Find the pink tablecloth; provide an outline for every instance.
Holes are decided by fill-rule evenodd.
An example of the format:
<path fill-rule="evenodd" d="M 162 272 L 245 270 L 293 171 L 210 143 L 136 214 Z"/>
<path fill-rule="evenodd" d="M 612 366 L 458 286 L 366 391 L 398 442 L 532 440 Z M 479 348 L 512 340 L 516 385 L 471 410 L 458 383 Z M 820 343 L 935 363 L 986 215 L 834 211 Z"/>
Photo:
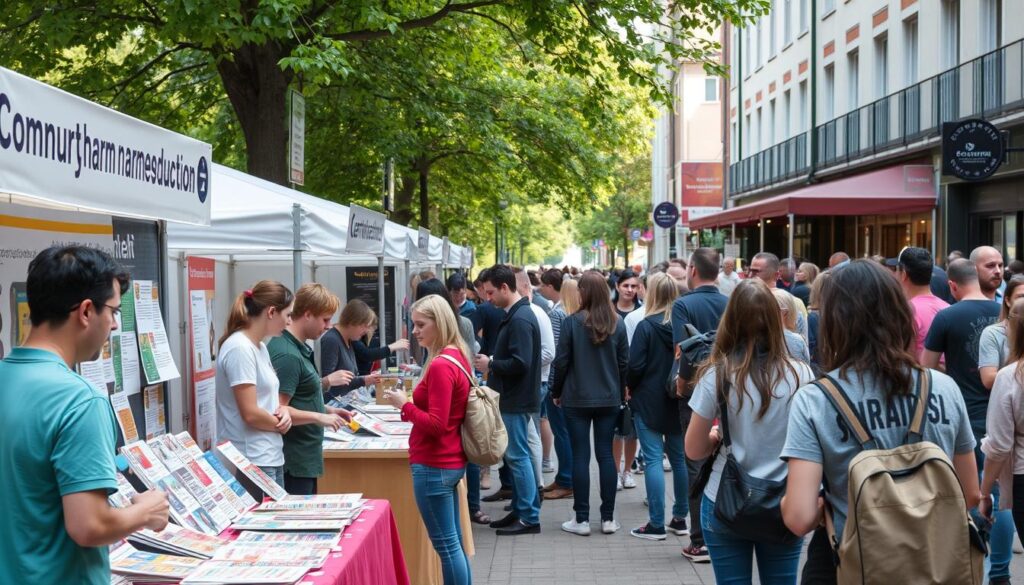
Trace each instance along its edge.
<path fill-rule="evenodd" d="M 340 543 L 341 552 L 332 553 L 323 567 L 308 573 L 298 584 L 307 585 L 411 585 L 397 529 L 388 500 L 369 500 L 359 517 L 343 532 Z"/>

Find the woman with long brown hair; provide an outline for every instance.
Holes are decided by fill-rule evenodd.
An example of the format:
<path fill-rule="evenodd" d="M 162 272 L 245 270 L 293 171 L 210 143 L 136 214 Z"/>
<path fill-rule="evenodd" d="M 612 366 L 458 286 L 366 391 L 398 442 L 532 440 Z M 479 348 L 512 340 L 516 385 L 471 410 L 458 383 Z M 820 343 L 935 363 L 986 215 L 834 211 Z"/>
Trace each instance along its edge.
<path fill-rule="evenodd" d="M 244 455 L 280 485 L 284 486 L 284 460 L 282 435 L 288 432 L 292 424 L 289 408 L 279 406 L 279 381 L 264 339 L 281 335 L 290 322 L 294 296 L 291 291 L 279 282 L 264 280 L 238 295 L 231 309 L 224 335 L 220 338 L 216 374 L 217 442 L 228 440 Z"/>
<path fill-rule="evenodd" d="M 921 381 L 930 376 L 930 404 L 944 405 L 941 416 L 929 416 L 921 438 L 940 447 L 951 460 L 961 483 L 968 508 L 973 508 L 980 499 L 974 437 L 961 390 L 951 378 L 937 371 L 922 368 L 915 353 L 916 336 L 913 313 L 898 282 L 888 270 L 873 260 L 859 259 L 832 271 L 820 290 L 820 323 L 818 352 L 823 372 L 869 420 L 862 423 L 881 450 L 905 444 Z M 829 505 L 836 535 L 842 535 L 848 511 L 848 468 L 854 457 L 862 451 L 859 441 L 851 437 L 845 427 L 835 423 L 839 414 L 825 392 L 814 386 L 807 386 L 797 393 L 792 404 L 782 458 L 788 461 L 787 491 L 781 505 L 784 522 L 792 533 L 802 536 L 816 529 L 823 521 L 824 507 L 819 494 L 823 481 L 828 488 L 823 496 Z M 834 581 L 835 570 L 827 536 L 820 529 L 809 544 L 808 563 L 819 576 Z M 907 565 L 915 562 L 915 558 L 905 558 Z"/>
<path fill-rule="evenodd" d="M 607 284 L 599 273 L 590 270 L 579 280 L 580 310 L 564 319 L 551 375 L 552 385 L 551 391 L 557 405 L 563 407 L 572 444 L 573 464 L 574 517 L 562 525 L 562 530 L 581 535 L 589 535 L 590 456 L 591 451 L 590 434 L 593 428 L 595 456 L 599 466 L 602 531 L 607 534 L 615 533 L 620 525 L 614 518 L 617 472 L 612 455 L 612 441 L 619 410 L 625 399 L 625 382 L 629 356 L 625 326 L 613 309 Z"/>
<path fill-rule="evenodd" d="M 791 399 L 799 387 L 814 379 L 810 368 L 789 355 L 783 333 L 783 321 L 779 305 L 772 290 L 760 279 L 748 279 L 741 282 L 732 293 L 718 329 L 711 355 L 702 369 L 689 404 L 694 413 L 684 439 L 686 454 L 692 460 L 703 460 L 713 453 L 715 446 L 727 438 L 724 449 L 719 451 L 703 494 L 700 513 L 701 526 L 717 581 L 721 583 L 749 583 L 753 565 L 752 558 L 756 556 L 761 583 L 795 583 L 802 541 L 795 539 L 791 545 L 756 541 L 735 536 L 715 515 L 715 504 L 727 455 L 731 455 L 746 473 L 762 480 L 783 481 L 786 476 L 786 464 L 777 457 L 785 441 Z M 720 418 L 724 421 L 725 430 L 713 426 L 713 421 Z"/>

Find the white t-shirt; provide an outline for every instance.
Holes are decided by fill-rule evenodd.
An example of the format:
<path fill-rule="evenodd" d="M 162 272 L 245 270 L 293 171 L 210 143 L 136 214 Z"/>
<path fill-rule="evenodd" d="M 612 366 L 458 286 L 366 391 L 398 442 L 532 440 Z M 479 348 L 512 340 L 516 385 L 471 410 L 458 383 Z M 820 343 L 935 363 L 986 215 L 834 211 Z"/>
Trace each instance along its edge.
<path fill-rule="evenodd" d="M 546 382 L 549 380 L 550 368 L 555 356 L 556 349 L 551 321 L 547 314 L 543 309 L 536 305 L 531 303 L 530 306 L 537 320 L 540 332 L 541 342 L 542 382 Z"/>
<path fill-rule="evenodd" d="M 258 406 L 272 414 L 279 408 L 279 381 L 265 344 L 254 345 L 244 332 L 240 331 L 231 335 L 221 347 L 217 359 L 216 382 L 217 432 L 218 441 L 230 440 L 238 450 L 256 465 L 264 467 L 275 467 L 284 465 L 283 443 L 282 435 L 276 432 L 259 430 L 247 425 L 242 417 L 232 387 L 245 384 L 255 384 Z"/>
<path fill-rule="evenodd" d="M 643 321 L 646 316 L 645 310 L 635 310 L 627 315 L 624 319 L 624 323 L 627 333 L 627 340 L 630 345 L 636 329 L 641 321 Z"/>

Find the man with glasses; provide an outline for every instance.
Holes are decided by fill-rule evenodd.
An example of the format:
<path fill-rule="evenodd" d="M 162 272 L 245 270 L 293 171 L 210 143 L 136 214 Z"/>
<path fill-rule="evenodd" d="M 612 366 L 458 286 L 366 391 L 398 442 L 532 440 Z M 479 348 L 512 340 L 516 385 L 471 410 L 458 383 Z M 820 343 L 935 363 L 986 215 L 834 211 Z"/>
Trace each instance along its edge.
<path fill-rule="evenodd" d="M 38 254 L 30 263 L 26 286 L 32 328 L 25 342 L 0 363 L 0 394 L 5 408 L 0 409 L 0 424 L 6 440 L 0 441 L 0 495 L 5 504 L 5 521 L 0 524 L 0 583 L 84 583 L 92 585 L 108 585 L 110 578 L 108 546 L 143 528 L 162 531 L 168 520 L 167 495 L 155 489 L 142 493 L 126 508 L 112 508 L 106 497 L 118 488 L 114 458 L 117 431 L 106 391 L 95 388 L 72 370 L 79 362 L 95 360 L 112 331 L 116 330 L 122 290 L 128 285 L 128 274 L 104 251 L 79 246 L 53 247 Z"/>
<path fill-rule="evenodd" d="M 771 288 L 775 288 L 778 282 L 780 264 L 780 260 L 775 254 L 768 252 L 760 252 L 754 256 L 747 271 L 748 277 L 754 277 L 759 278 L 765 282 Z"/>

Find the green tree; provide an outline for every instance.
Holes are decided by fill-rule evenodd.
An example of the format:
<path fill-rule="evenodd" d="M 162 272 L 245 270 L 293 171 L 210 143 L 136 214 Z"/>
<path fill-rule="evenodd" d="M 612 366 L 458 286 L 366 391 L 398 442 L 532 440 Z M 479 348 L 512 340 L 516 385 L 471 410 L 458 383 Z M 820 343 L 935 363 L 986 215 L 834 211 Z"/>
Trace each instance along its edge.
<path fill-rule="evenodd" d="M 625 263 L 629 266 L 630 232 L 633 228 L 644 230 L 650 225 L 650 154 L 648 152 L 631 160 L 622 162 L 616 175 L 616 191 L 604 205 L 583 215 L 576 222 L 576 243 L 585 248 L 590 246 L 593 240 L 603 240 L 607 243 L 616 242 L 617 247 L 620 243 L 624 251 Z"/>

